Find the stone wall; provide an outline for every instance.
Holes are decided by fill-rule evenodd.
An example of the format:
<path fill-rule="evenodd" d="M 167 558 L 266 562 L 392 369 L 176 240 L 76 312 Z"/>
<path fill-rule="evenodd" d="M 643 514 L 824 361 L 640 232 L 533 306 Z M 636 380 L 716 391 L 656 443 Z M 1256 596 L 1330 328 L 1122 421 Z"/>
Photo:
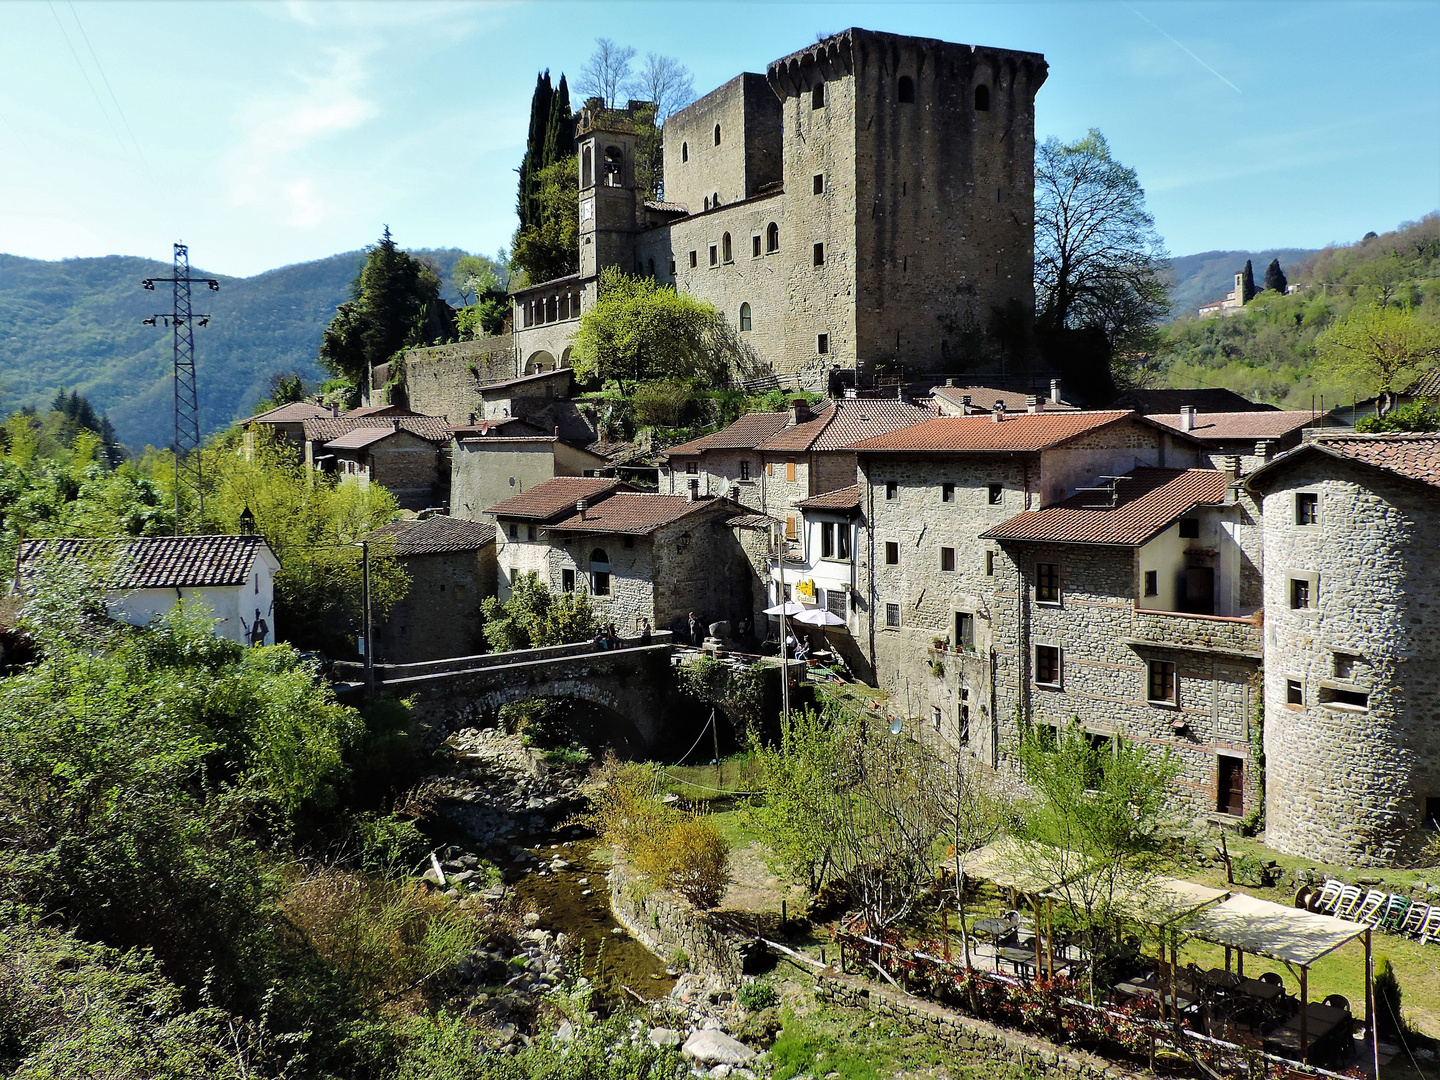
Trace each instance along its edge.
<path fill-rule="evenodd" d="M 1029 1074 L 1065 1080 L 1099 1080 L 1104 1077 L 1119 1080 L 1140 1080 L 1140 1076 L 1104 1059 L 958 1013 L 928 1001 L 860 979 L 827 971 L 817 978 L 816 995 L 824 1001 L 881 1015 L 950 1048 L 959 1058 L 956 1064 L 990 1065 L 1000 1060 L 1019 1066 Z"/>
<path fill-rule="evenodd" d="M 648 949 L 666 963 L 672 963 L 682 951 L 688 961 L 688 970 L 706 977 L 714 977 L 730 985 L 738 985 L 742 972 L 741 960 L 735 948 L 735 941 L 715 924 L 712 913 L 699 911 L 685 898 L 670 891 L 655 889 L 618 856 L 609 874 L 612 912 L 618 922 Z"/>
<path fill-rule="evenodd" d="M 483 650 L 481 603 L 485 597 L 496 595 L 496 551 L 493 543 L 476 550 L 404 556 L 398 560 L 412 581 L 406 595 L 375 628 L 376 654 L 382 663 L 405 664 L 434 659 L 475 655 Z"/>
<path fill-rule="evenodd" d="M 1434 490 L 1381 471 L 1312 453 L 1300 456 L 1264 481 L 1265 571 L 1265 744 L 1267 763 L 1267 840 L 1279 850 L 1333 862 L 1381 865 L 1407 860 L 1426 837 L 1422 824 L 1428 800 L 1440 800 L 1440 570 L 1440 498 Z M 1296 525 L 1295 498 L 1301 492 L 1318 496 L 1319 525 Z M 1309 577 L 1312 607 L 1291 608 L 1291 580 Z M 1291 681 L 1298 684 L 1300 703 L 1288 700 Z M 1363 694 L 1363 706 L 1341 696 Z"/>
<path fill-rule="evenodd" d="M 483 385 L 515 378 L 521 373 L 517 370 L 515 343 L 508 334 L 409 351 L 405 354 L 404 392 L 410 408 L 423 415 L 444 416 L 452 425 L 462 425 L 483 414 L 483 402 L 478 388 Z"/>

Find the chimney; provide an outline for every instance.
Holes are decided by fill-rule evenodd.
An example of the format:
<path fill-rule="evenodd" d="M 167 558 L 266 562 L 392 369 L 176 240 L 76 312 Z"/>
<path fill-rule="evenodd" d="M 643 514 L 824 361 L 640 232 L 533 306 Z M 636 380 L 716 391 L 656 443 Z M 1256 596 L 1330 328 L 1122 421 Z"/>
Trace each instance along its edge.
<path fill-rule="evenodd" d="M 339 412 L 338 403 L 331 403 L 330 410 L 331 418 L 338 418 Z"/>
<path fill-rule="evenodd" d="M 969 415 L 972 404 L 972 395 L 961 395 L 961 401 L 964 415 Z"/>
<path fill-rule="evenodd" d="M 554 437 L 558 439 L 560 436 L 560 429 L 559 425 L 555 425 L 554 430 Z"/>
<path fill-rule="evenodd" d="M 1192 431 L 1195 426 L 1196 409 L 1192 406 L 1182 406 L 1180 413 L 1180 430 L 1187 432 Z"/>
<path fill-rule="evenodd" d="M 843 388 L 843 397 L 846 399 L 858 399 L 858 388 L 851 386 L 847 386 Z"/>
<path fill-rule="evenodd" d="M 1029 395 L 1027 398 L 1027 412 L 1032 415 L 1042 413 L 1044 408 L 1044 399 L 1035 395 Z"/>
<path fill-rule="evenodd" d="M 995 422 L 1003 422 L 1005 415 L 1005 404 L 1002 400 L 997 399 L 994 406 L 992 417 Z"/>
<path fill-rule="evenodd" d="M 583 498 L 576 501 L 576 510 L 579 517 L 582 521 L 586 520 L 587 502 Z"/>
<path fill-rule="evenodd" d="M 1052 379 L 1050 382 L 1050 401 L 1054 404 L 1060 404 L 1062 400 L 1061 395 L 1061 379 Z"/>
<path fill-rule="evenodd" d="M 958 385 L 958 380 L 952 377 L 946 379 L 945 385 L 948 387 L 954 387 Z"/>
<path fill-rule="evenodd" d="M 796 398 L 791 401 L 790 416 L 790 425 L 792 426 L 807 422 L 811 419 L 810 409 L 807 401 L 803 398 Z"/>

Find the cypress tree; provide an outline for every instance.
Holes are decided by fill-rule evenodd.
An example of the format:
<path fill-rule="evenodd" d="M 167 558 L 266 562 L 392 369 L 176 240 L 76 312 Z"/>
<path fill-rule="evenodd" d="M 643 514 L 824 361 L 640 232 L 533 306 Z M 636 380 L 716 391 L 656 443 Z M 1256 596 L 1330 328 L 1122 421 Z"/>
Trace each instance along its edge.
<path fill-rule="evenodd" d="M 1247 259 L 1242 274 L 1242 294 L 1239 298 L 1242 303 L 1248 303 L 1256 294 L 1252 264 L 1251 260 Z"/>
<path fill-rule="evenodd" d="M 537 84 L 533 94 L 526 148 L 519 170 L 517 210 L 521 228 L 539 223 L 539 204 L 536 177 L 546 163 L 546 139 L 551 119 L 554 94 L 547 68 L 537 78 Z"/>
<path fill-rule="evenodd" d="M 1288 285 L 1288 280 L 1281 267 L 1277 257 L 1268 266 L 1265 275 L 1265 288 L 1284 294 Z"/>
<path fill-rule="evenodd" d="M 574 124 L 566 76 L 562 73 L 552 99 L 546 139 L 546 157 L 544 166 L 572 155 L 576 152 L 574 136 Z"/>

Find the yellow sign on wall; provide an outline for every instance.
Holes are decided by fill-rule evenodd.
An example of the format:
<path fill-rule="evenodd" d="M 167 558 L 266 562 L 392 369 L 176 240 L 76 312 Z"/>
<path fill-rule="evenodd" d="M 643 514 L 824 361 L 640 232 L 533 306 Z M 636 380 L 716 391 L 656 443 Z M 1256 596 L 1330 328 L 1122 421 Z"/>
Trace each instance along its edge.
<path fill-rule="evenodd" d="M 816 589 L 814 582 L 810 578 L 799 582 L 795 587 L 795 591 L 813 601 L 815 599 Z"/>

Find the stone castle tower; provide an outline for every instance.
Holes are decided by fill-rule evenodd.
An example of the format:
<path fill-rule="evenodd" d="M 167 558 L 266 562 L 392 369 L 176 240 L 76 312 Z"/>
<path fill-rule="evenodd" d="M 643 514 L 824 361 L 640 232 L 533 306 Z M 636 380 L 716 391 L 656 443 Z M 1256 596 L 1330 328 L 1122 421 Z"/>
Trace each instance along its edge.
<path fill-rule="evenodd" d="M 957 370 L 960 336 L 967 328 L 985 325 L 993 308 L 1015 301 L 1032 310 L 1034 99 L 1049 70 L 1041 55 L 850 29 L 773 62 L 765 75 L 744 73 L 667 118 L 664 130 L 665 202 L 645 201 L 635 182 L 638 133 L 633 111 L 585 107 L 576 123 L 580 171 L 580 268 L 578 277 L 517 292 L 515 323 L 524 371 L 529 350 L 556 357 L 573 326 L 550 326 L 549 310 L 579 312 L 545 301 L 546 290 L 567 295 L 578 285 L 581 310 L 592 300 L 596 274 L 611 264 L 673 285 L 716 304 L 758 355 L 778 372 L 860 369 L 896 361 L 912 371 Z"/>

